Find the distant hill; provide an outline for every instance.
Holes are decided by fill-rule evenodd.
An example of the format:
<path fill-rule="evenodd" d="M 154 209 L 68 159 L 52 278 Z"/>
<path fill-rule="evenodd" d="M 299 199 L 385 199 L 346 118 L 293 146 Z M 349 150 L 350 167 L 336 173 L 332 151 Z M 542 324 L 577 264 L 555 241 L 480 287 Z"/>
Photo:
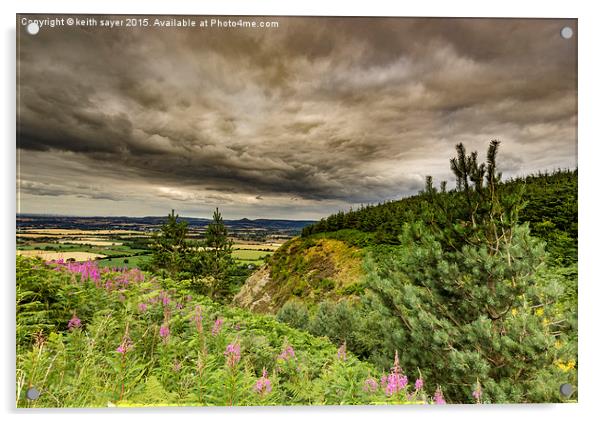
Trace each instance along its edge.
<path fill-rule="evenodd" d="M 53 228 L 89 230 L 96 230 L 107 229 L 146 230 L 158 227 L 165 222 L 166 217 L 162 216 L 134 217 L 108 217 L 102 216 L 94 217 L 17 214 L 16 223 L 18 228 Z M 226 227 L 233 229 L 251 229 L 284 230 L 294 232 L 299 232 L 306 226 L 316 222 L 311 220 L 258 219 L 252 220 L 244 218 L 237 220 L 225 220 Z M 206 227 L 212 220 L 204 218 L 179 217 L 189 223 L 189 227 L 194 228 Z"/>

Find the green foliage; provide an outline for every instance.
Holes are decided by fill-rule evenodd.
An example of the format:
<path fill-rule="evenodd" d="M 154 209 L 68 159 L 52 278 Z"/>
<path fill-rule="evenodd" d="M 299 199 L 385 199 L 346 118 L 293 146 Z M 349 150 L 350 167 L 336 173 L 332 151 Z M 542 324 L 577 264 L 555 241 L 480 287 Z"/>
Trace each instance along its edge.
<path fill-rule="evenodd" d="M 295 238 L 282 245 L 272 256 L 269 261 L 269 266 L 271 282 L 267 287 L 272 301 L 278 310 L 292 297 L 301 298 L 308 303 L 338 297 L 341 291 L 346 289 L 350 292 L 357 291 L 354 285 L 360 282 L 363 275 L 362 261 L 364 252 L 356 246 L 351 245 L 341 239 L 337 239 L 324 235 L 318 235 L 305 238 Z"/>
<path fill-rule="evenodd" d="M 519 223 L 518 216 L 523 204 L 520 190 L 511 193 L 497 188 L 501 176 L 497 174 L 495 160 L 498 143 L 491 142 L 487 163 L 478 164 L 476 153 L 466 154 L 462 145 L 458 145 L 458 156 L 450 162 L 458 181 L 458 198 L 452 203 L 446 195 L 438 196 L 429 182 L 424 193 L 432 205 L 426 211 L 428 225 L 421 221 L 405 224 L 400 239 L 401 245 L 386 266 L 379 266 L 369 262 L 369 286 L 371 293 L 366 296 L 366 305 L 380 319 L 371 323 L 371 330 L 380 334 L 382 351 L 400 350 L 401 366 L 408 368 L 420 368 L 427 381 L 447 385 L 447 396 L 457 402 L 466 401 L 477 379 L 483 387 L 483 400 L 498 402 L 540 402 L 561 400 L 556 389 L 562 379 L 556 370 L 556 383 L 542 383 L 553 369 L 560 355 L 553 345 L 562 338 L 566 320 L 556 307 L 562 292 L 560 284 L 545 268 L 544 244 L 531 236 L 527 225 Z M 534 311 L 539 308 L 546 314 L 544 322 Z M 372 355 L 375 362 L 381 358 L 377 352 Z"/>
<path fill-rule="evenodd" d="M 224 300 L 232 295 L 240 284 L 239 273 L 236 268 L 232 256 L 232 242 L 228 237 L 228 232 L 220 213 L 217 208 L 213 215 L 213 220 L 207 227 L 204 243 L 188 239 L 188 223 L 184 221 L 179 221 L 173 210 L 168 216 L 166 222 L 162 225 L 159 233 L 155 234 L 151 245 L 152 257 L 149 268 L 164 278 L 168 277 L 201 293 L 205 293 L 216 299 Z M 247 275 L 247 271 L 242 274 Z"/>
<path fill-rule="evenodd" d="M 309 316 L 308 309 L 302 301 L 296 300 L 290 300 L 277 312 L 277 319 L 282 322 L 287 324 L 292 327 L 304 330 L 308 328 L 309 322 Z"/>
<path fill-rule="evenodd" d="M 74 272 L 67 265 L 42 263 L 38 260 L 17 257 L 18 314 L 17 383 L 17 407 L 73 407 L 199 405 L 367 404 L 380 400 L 383 391 L 365 393 L 360 387 L 365 378 L 379 376 L 373 365 L 361 362 L 351 354 L 346 354 L 344 365 L 335 346 L 329 341 L 292 328 L 269 316 L 254 315 L 236 308 L 225 306 L 193 291 L 162 289 L 162 279 L 143 277 L 137 270 L 127 273 L 102 271 L 98 279 L 90 281 L 82 272 Z M 264 369 L 272 390 L 257 391 L 256 386 Z M 31 401 L 24 396 L 28 386 L 35 386 L 42 393 L 39 399 Z M 230 360 L 227 345 L 240 345 L 240 359 Z M 75 314 L 81 318 L 81 324 L 68 328 L 67 323 Z M 400 403 L 410 402 L 407 398 L 401 398 Z M 289 349 L 295 353 L 284 354 Z"/>
<path fill-rule="evenodd" d="M 520 178 L 509 179 L 502 183 L 498 181 L 497 187 L 504 197 L 522 191 L 523 207 L 519 215 L 519 223 L 530 222 L 531 234 L 546 241 L 551 262 L 565 265 L 577 262 L 577 240 L 578 236 L 577 213 L 577 170 L 571 171 L 558 170 L 552 173 L 545 172 Z M 363 206 L 358 209 L 334 214 L 314 224 L 305 227 L 302 232 L 303 237 L 323 236 L 343 240 L 352 245 L 363 247 L 388 244 L 399 244 L 399 237 L 403 230 L 403 225 L 417 220 L 428 221 L 428 216 L 423 215 L 425 208 L 429 208 L 431 195 L 424 195 L 430 188 L 430 194 L 437 192 L 438 197 L 444 197 L 449 203 L 450 209 L 464 201 L 465 197 L 458 190 L 435 189 L 431 178 L 430 183 L 422 194 L 380 204 Z M 476 162 L 464 152 L 464 167 L 475 167 Z M 486 167 L 478 166 L 471 176 L 477 176 L 476 171 L 480 172 L 487 171 Z M 470 175 L 466 175 L 466 182 L 471 183 Z M 465 185 L 463 179 L 459 187 Z M 481 184 L 488 182 L 484 180 Z"/>
<path fill-rule="evenodd" d="M 167 220 L 161 227 L 159 232 L 153 235 L 153 241 L 150 246 L 152 251 L 151 265 L 154 270 L 164 270 L 173 278 L 178 276 L 180 272 L 187 270 L 189 266 L 189 255 L 191 251 L 191 246 L 186 238 L 188 231 L 188 223 L 185 221 L 178 221 L 178 215 L 175 214 L 174 210 L 167 216 Z"/>
<path fill-rule="evenodd" d="M 431 385 L 445 385 L 447 398 L 455 402 L 473 402 L 472 392 L 478 383 L 483 392 L 482 402 L 524 402 L 561 401 L 557 386 L 566 381 L 576 385 L 577 329 L 577 172 L 561 171 L 502 182 L 495 165 L 499 143 L 492 142 L 485 163 L 479 164 L 476 153 L 468 154 L 460 143 L 450 164 L 457 181 L 457 189 L 449 191 L 444 183 L 438 190 L 429 176 L 424 190 L 419 196 L 332 216 L 304 230 L 304 238 L 308 243 L 320 238 L 340 238 L 352 243 L 360 230 L 366 230 L 365 261 L 367 277 L 365 282 L 353 284 L 348 288 L 362 288 L 363 296 L 361 306 L 347 300 L 322 302 L 309 316 L 308 330 L 317 335 L 326 336 L 336 343 L 346 339 L 350 350 L 384 369 L 388 366 L 391 354 L 398 349 L 402 366 L 415 376 L 421 373 Z M 338 318 L 334 317 L 336 307 L 341 307 Z M 340 295 L 347 295 L 347 290 L 337 289 Z M 288 324 L 294 324 L 294 319 L 283 318 Z M 350 230 L 349 217 L 355 226 Z"/>
<path fill-rule="evenodd" d="M 213 215 L 213 220 L 207 227 L 204 244 L 205 248 L 201 265 L 203 275 L 210 277 L 212 281 L 210 287 L 210 293 L 213 298 L 221 298 L 227 296 L 229 292 L 229 279 L 234 263 L 232 256 L 232 241 L 228 239 L 228 232 L 221 215 L 217 208 Z"/>

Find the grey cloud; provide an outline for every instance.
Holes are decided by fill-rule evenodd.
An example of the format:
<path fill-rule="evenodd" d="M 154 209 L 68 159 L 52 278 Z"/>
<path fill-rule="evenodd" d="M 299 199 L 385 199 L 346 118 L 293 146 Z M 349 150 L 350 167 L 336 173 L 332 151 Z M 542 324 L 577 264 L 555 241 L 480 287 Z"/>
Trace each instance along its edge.
<path fill-rule="evenodd" d="M 136 29 L 110 32 L 98 29 L 55 28 L 42 31 L 35 37 L 20 35 L 18 143 L 22 155 L 32 156 L 20 166 L 31 182 L 42 183 L 46 172 L 55 176 L 56 187 L 29 186 L 28 194 L 46 196 L 60 185 L 60 169 L 49 164 L 54 158 L 64 160 L 63 172 L 92 180 L 99 186 L 120 186 L 126 179 L 140 197 L 154 203 L 229 204 L 255 199 L 255 203 L 239 206 L 252 212 L 285 210 L 274 198 L 303 203 L 319 216 L 339 206 L 379 201 L 417 192 L 426 173 L 441 179 L 449 178 L 448 159 L 459 141 L 482 152 L 490 138 L 500 138 L 507 176 L 551 168 L 576 166 L 576 40 L 563 40 L 558 34 L 561 26 L 577 24 L 571 20 L 480 19 L 275 18 L 281 23 L 278 30 L 217 31 Z M 62 195 L 78 195 L 79 189 L 64 183 Z"/>

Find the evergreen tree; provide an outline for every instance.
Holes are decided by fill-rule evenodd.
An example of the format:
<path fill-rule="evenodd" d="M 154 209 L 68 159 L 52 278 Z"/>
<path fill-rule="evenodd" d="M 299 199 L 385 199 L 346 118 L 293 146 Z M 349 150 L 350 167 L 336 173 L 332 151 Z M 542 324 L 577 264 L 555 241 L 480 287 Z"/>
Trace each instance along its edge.
<path fill-rule="evenodd" d="M 211 278 L 210 287 L 210 293 L 213 298 L 220 298 L 226 296 L 229 292 L 229 281 L 232 268 L 234 264 L 232 257 L 232 242 L 228 237 L 228 232 L 218 208 L 213 212 L 213 220 L 207 227 L 205 235 L 205 240 L 204 261 L 203 265 L 204 269 L 203 274 Z"/>
<path fill-rule="evenodd" d="M 167 217 L 167 221 L 162 225 L 159 231 L 153 235 L 153 240 L 150 247 L 152 252 L 151 262 L 151 266 L 155 271 L 166 270 L 170 277 L 176 279 L 179 277 L 179 273 L 186 270 L 188 265 L 188 256 L 190 252 L 190 248 L 186 238 L 188 231 L 188 223 L 185 221 L 178 221 L 179 216 L 172 211 Z"/>
<path fill-rule="evenodd" d="M 446 397 L 455 402 L 471 401 L 471 394 L 477 383 L 482 386 L 483 400 L 498 402 L 523 402 L 558 400 L 558 382 L 548 382 L 550 368 L 560 352 L 553 346 L 562 334 L 560 329 L 561 318 L 555 318 L 554 306 L 561 292 L 557 278 L 547 275 L 543 278 L 545 260 L 544 243 L 530 236 L 528 225 L 519 223 L 519 214 L 524 205 L 520 189 L 503 192 L 498 187 L 501 177 L 496 168 L 496 157 L 500 142 L 491 141 L 486 163 L 478 164 L 476 153 L 467 154 L 462 144 L 457 145 L 457 156 L 449 162 L 457 180 L 456 194 L 462 199 L 452 201 L 449 194 L 436 194 L 431 178 L 427 179 L 424 221 L 404 223 L 394 261 L 388 261 L 384 266 L 369 265 L 369 286 L 372 293 L 365 298 L 369 313 L 377 317 L 366 323 L 371 334 L 380 333 L 380 351 L 373 353 L 373 359 L 384 363 L 387 356 L 398 349 L 402 366 L 409 371 L 419 368 L 428 384 L 440 384 L 446 387 Z"/>

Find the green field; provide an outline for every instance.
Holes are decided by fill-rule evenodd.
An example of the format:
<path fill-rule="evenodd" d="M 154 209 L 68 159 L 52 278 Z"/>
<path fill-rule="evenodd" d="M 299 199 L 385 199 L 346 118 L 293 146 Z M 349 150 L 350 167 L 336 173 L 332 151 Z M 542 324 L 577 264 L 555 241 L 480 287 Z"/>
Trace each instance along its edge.
<path fill-rule="evenodd" d="M 148 262 L 150 259 L 150 255 L 139 255 L 135 256 L 116 258 L 101 259 L 97 261 L 99 267 L 103 267 L 120 268 L 125 267 L 129 268 L 140 267 L 141 264 Z"/>
<path fill-rule="evenodd" d="M 253 250 L 247 250 L 241 249 L 239 250 L 234 250 L 232 255 L 235 260 L 244 261 L 254 261 L 263 260 L 264 257 L 269 256 L 274 252 L 267 251 Z"/>
<path fill-rule="evenodd" d="M 97 264 L 101 267 L 122 267 L 126 266 L 129 268 L 138 267 L 143 263 L 150 259 L 149 251 L 142 249 L 134 249 L 127 245 L 116 245 L 104 246 L 54 242 L 44 241 L 36 241 L 29 240 L 25 241 L 18 241 L 17 250 L 42 250 L 50 252 L 85 252 L 99 254 L 109 257 L 108 259 L 100 259 Z M 234 249 L 232 255 L 237 264 L 261 266 L 264 262 L 264 258 L 271 256 L 274 252 L 252 249 Z M 106 239 L 108 242 L 112 239 Z M 120 241 L 115 240 L 116 243 Z"/>
<path fill-rule="evenodd" d="M 16 245 L 18 250 L 40 250 L 62 252 L 86 252 L 110 256 L 121 256 L 125 255 L 132 256 L 148 252 L 143 249 L 133 249 L 126 245 L 97 246 L 93 245 L 77 244 L 50 242 L 27 242 Z"/>

